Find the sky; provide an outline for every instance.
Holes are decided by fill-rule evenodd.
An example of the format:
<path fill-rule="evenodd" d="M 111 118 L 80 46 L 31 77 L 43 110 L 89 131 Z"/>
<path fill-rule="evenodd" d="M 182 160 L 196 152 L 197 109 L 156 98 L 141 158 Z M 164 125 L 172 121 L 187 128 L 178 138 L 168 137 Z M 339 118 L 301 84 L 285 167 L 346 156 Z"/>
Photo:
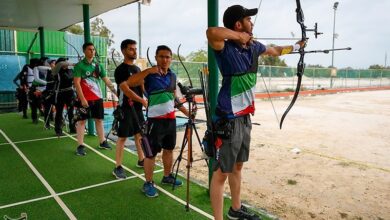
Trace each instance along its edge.
<path fill-rule="evenodd" d="M 387 67 L 390 63 L 390 0 L 340 0 L 336 13 L 335 32 L 336 36 L 334 48 L 352 47 L 351 51 L 335 51 L 334 56 L 334 66 L 338 68 L 350 67 L 355 68 L 367 68 L 371 65 L 376 64 L 384 66 L 387 52 Z M 157 46 L 163 44 L 167 45 L 176 53 L 178 47 L 181 43 L 180 55 L 187 56 L 190 52 L 202 49 L 207 49 L 207 41 L 205 33 L 207 26 L 207 0 L 151 0 L 151 5 L 141 5 L 141 21 L 142 27 L 141 56 L 146 58 L 146 50 L 150 46 L 150 57 L 152 57 Z M 255 37 L 289 37 L 293 36 L 301 38 L 301 30 L 299 25 L 296 21 L 296 1 L 290 0 L 263 0 L 255 24 L 253 32 Z M 301 0 L 301 4 L 305 18 L 304 24 L 311 29 L 317 21 L 318 31 L 324 33 L 316 39 L 311 31 L 307 33 L 309 39 L 305 50 L 332 49 L 334 12 L 333 5 L 335 1 L 325 0 Z M 119 49 L 121 40 L 128 38 L 138 40 L 138 4 L 134 3 L 105 13 L 99 16 L 104 20 L 105 24 L 114 34 L 114 48 Z M 226 8 L 235 4 L 240 4 L 247 8 L 258 8 L 260 0 L 219 0 L 219 26 L 223 26 L 222 17 Z M 318 64 L 327 67 L 331 65 L 332 59 L 332 53 L 327 54 L 306 54 L 304 63 L 314 65 Z M 296 66 L 300 55 L 285 55 L 280 58 L 285 59 L 288 66 Z M 265 44 L 290 45 L 295 43 L 295 40 L 285 41 L 271 40 L 262 41 Z"/>

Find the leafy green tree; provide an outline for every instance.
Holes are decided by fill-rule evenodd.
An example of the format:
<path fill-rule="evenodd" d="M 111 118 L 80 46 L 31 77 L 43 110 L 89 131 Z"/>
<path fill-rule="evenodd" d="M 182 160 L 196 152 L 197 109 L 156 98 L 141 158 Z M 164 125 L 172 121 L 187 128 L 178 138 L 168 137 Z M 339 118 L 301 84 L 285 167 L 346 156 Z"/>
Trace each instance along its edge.
<path fill-rule="evenodd" d="M 277 57 L 272 56 L 264 55 L 266 56 L 261 56 L 259 59 L 259 65 L 263 65 L 278 66 L 287 66 L 287 63 L 286 65 L 284 58 L 282 61 L 279 57 L 275 56 Z"/>
<path fill-rule="evenodd" d="M 259 65 L 263 65 L 278 66 L 287 66 L 284 59 L 282 60 L 277 56 L 271 56 L 266 55 L 259 57 Z M 266 46 L 268 47 L 272 47 L 276 45 L 273 44 L 270 44 Z"/>
<path fill-rule="evenodd" d="M 194 51 L 190 53 L 187 57 L 187 60 L 193 62 L 207 62 L 207 51 L 203 49 L 199 49 L 198 51 Z"/>
<path fill-rule="evenodd" d="M 369 66 L 369 69 L 384 69 L 384 66 L 377 64 Z"/>
<path fill-rule="evenodd" d="M 91 28 L 91 35 L 105 37 L 107 37 L 108 41 L 108 47 L 109 47 L 114 43 L 113 38 L 114 36 L 112 32 L 104 25 L 104 21 L 101 18 L 97 17 L 93 20 L 92 20 L 90 24 Z M 83 26 L 79 24 L 75 24 L 71 26 L 70 26 L 64 30 L 74 34 L 83 34 L 84 32 Z"/>
<path fill-rule="evenodd" d="M 83 27 L 79 24 L 75 24 L 71 26 L 70 26 L 64 30 L 74 34 L 81 35 L 84 33 Z"/>
<path fill-rule="evenodd" d="M 178 62 L 179 58 L 178 60 L 178 55 L 174 53 L 173 52 L 172 59 L 173 60 L 177 60 Z M 180 55 L 180 59 L 183 61 L 186 61 L 186 58 L 184 56 Z"/>
<path fill-rule="evenodd" d="M 108 41 L 108 47 L 109 47 L 114 43 L 113 38 L 114 36 L 112 32 L 104 25 L 104 23 L 103 19 L 97 17 L 90 23 L 91 27 L 91 34 L 94 35 L 103 37 L 107 37 Z"/>

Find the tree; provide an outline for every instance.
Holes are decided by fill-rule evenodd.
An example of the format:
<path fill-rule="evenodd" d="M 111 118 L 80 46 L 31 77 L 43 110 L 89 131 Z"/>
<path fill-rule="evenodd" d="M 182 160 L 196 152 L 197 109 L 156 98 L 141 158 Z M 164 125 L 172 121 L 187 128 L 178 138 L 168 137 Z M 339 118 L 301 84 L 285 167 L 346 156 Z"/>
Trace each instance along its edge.
<path fill-rule="evenodd" d="M 384 69 L 384 67 L 382 65 L 377 64 L 369 66 L 369 69 Z"/>
<path fill-rule="evenodd" d="M 114 43 L 113 39 L 114 35 L 113 34 L 104 24 L 104 22 L 102 18 L 96 17 L 91 23 L 91 34 L 94 35 L 103 37 L 107 37 L 108 41 L 108 47 L 109 47 Z"/>
<path fill-rule="evenodd" d="M 104 21 L 101 18 L 97 17 L 95 19 L 91 21 L 90 26 L 91 24 L 91 35 L 106 37 L 108 40 L 108 47 L 109 47 L 114 43 L 113 38 L 114 36 L 110 30 L 104 25 Z M 65 29 L 65 31 L 69 31 L 70 33 L 77 34 L 82 34 L 85 32 L 84 31 L 83 27 L 79 24 L 75 24 Z"/>
<path fill-rule="evenodd" d="M 80 35 L 84 33 L 83 27 L 79 24 L 75 24 L 71 26 L 70 26 L 64 30 L 67 31 L 71 33 Z"/>
<path fill-rule="evenodd" d="M 284 59 L 282 60 L 277 56 L 271 56 L 266 55 L 259 57 L 259 65 L 263 65 L 278 66 L 287 66 Z M 268 47 L 272 47 L 277 45 L 271 44 L 270 44 L 266 46 Z"/>
<path fill-rule="evenodd" d="M 172 60 L 180 60 L 178 58 L 179 56 L 177 54 L 173 53 L 172 58 Z M 185 56 L 184 58 L 181 54 L 180 57 L 180 58 L 182 61 L 186 61 Z"/>
<path fill-rule="evenodd" d="M 282 61 L 279 57 L 275 56 L 276 57 L 272 56 L 265 55 L 265 56 L 260 57 L 259 60 L 259 65 L 263 65 L 278 66 L 287 66 L 287 63 L 286 65 L 284 58 Z"/>
<path fill-rule="evenodd" d="M 208 58 L 207 60 L 207 51 L 203 49 L 198 49 L 200 50 L 192 52 L 187 56 L 187 60 L 193 62 L 207 62 Z"/>

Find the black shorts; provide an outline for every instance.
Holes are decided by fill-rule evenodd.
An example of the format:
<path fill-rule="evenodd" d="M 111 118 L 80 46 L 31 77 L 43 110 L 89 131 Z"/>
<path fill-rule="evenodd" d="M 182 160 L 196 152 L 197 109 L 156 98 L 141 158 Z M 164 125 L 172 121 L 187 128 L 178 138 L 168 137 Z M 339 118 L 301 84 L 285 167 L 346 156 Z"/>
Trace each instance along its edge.
<path fill-rule="evenodd" d="M 98 99 L 100 100 L 88 101 L 89 108 L 89 118 L 100 119 L 104 119 L 104 112 L 103 101 L 102 99 Z"/>
<path fill-rule="evenodd" d="M 99 119 L 104 119 L 104 112 L 103 101 L 102 99 L 98 99 L 100 100 L 88 101 L 88 106 L 89 104 L 88 110 L 86 114 L 82 114 L 80 117 L 81 120 L 85 120 L 90 118 Z M 76 105 L 74 105 L 78 108 L 82 107 L 81 102 L 76 102 Z"/>
<path fill-rule="evenodd" d="M 143 114 L 142 109 L 135 109 L 135 113 L 137 117 L 137 119 L 135 119 L 134 114 L 131 108 L 129 107 L 122 107 L 123 114 L 124 116 L 123 120 L 119 121 L 118 133 L 118 137 L 130 137 L 135 135 L 136 134 L 141 132 L 141 127 L 145 120 Z"/>
<path fill-rule="evenodd" d="M 148 128 L 147 137 L 149 141 L 151 148 L 152 148 L 153 156 L 157 156 L 157 153 L 161 152 L 161 149 L 172 150 L 175 148 L 176 142 L 176 119 L 148 119 Z"/>

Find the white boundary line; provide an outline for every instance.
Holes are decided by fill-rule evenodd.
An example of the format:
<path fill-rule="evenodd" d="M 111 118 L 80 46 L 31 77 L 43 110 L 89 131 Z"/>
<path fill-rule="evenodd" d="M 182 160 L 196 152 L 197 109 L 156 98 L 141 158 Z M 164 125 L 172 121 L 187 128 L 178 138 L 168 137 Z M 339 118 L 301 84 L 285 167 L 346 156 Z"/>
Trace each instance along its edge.
<path fill-rule="evenodd" d="M 186 205 L 186 201 L 183 200 L 174 195 L 157 185 L 155 185 L 158 190 L 162 192 L 169 197 L 184 205 Z M 103 154 L 94 148 L 85 143 L 83 145 L 90 149 L 92 151 L 96 153 L 102 157 L 115 164 L 116 163 L 114 160 Z M 190 208 L 202 215 L 210 219 L 214 219 L 213 216 L 198 208 L 190 204 L 189 203 L 189 208 Z M 145 178 L 141 175 L 130 169 L 125 166 L 122 166 L 124 169 L 131 173 L 135 176 L 145 181 Z M 78 140 L 67 133 L 65 132 L 63 133 L 75 141 L 77 141 Z"/>
<path fill-rule="evenodd" d="M 69 138 L 66 136 L 62 136 L 58 137 L 49 137 L 45 138 L 33 139 L 20 141 L 12 142 L 15 144 L 30 142 L 40 141 L 47 140 L 55 139 L 64 138 Z M 7 145 L 10 143 L 1 143 L 0 146 L 3 145 Z M 71 136 L 76 136 L 74 135 L 73 135 Z"/>
<path fill-rule="evenodd" d="M 39 172 L 28 159 L 20 150 L 8 137 L 3 131 L 3 130 L 0 129 L 0 132 L 4 137 L 13 147 L 17 152 L 23 159 L 34 173 L 46 188 L 57 202 L 66 214 L 67 215 L 69 219 L 75 220 L 77 219 L 74 215 L 61 199 L 59 196 L 55 195 L 56 193 L 54 190 L 43 177 Z"/>
<path fill-rule="evenodd" d="M 1 206 L 0 205 L 0 209 L 2 209 L 16 206 L 33 202 L 47 199 L 52 198 L 55 196 L 59 196 L 81 191 L 102 186 L 111 184 L 136 178 L 136 176 L 130 176 L 132 177 L 128 177 L 125 179 L 117 179 L 105 182 L 92 185 L 80 188 L 67 191 L 59 193 L 57 193 L 54 195 L 46 196 L 28 200 L 23 201 L 5 205 Z M 159 169 L 159 170 L 154 171 L 154 173 L 158 173 L 163 171 L 163 169 Z"/>

